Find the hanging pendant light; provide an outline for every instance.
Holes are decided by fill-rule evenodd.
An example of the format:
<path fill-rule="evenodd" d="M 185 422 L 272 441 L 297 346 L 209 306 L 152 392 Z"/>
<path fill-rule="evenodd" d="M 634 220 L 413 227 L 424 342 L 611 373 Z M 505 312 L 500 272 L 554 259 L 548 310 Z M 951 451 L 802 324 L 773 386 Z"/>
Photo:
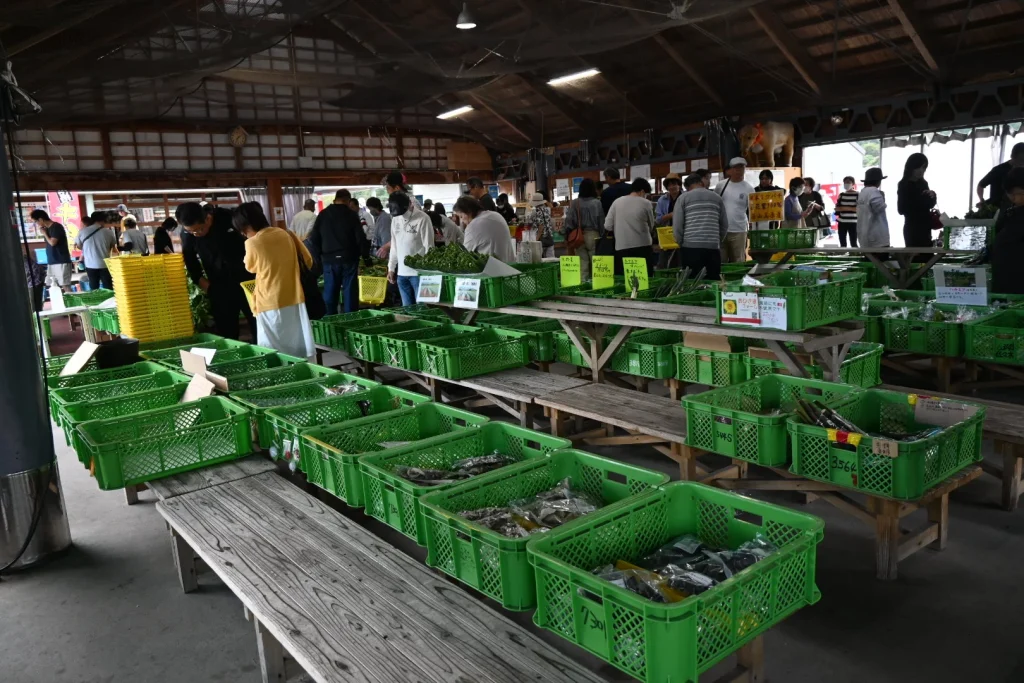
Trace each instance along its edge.
<path fill-rule="evenodd" d="M 456 24 L 456 28 L 463 30 L 469 30 L 475 28 L 477 24 L 471 15 L 468 9 L 468 3 L 464 2 L 462 10 L 458 16 Z"/>

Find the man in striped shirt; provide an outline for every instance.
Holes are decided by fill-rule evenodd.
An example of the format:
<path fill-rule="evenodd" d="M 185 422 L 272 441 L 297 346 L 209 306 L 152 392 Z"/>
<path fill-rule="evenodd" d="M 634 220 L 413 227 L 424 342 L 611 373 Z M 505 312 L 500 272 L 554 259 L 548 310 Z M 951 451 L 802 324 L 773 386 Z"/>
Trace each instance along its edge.
<path fill-rule="evenodd" d="M 718 194 L 704 187 L 701 176 L 693 173 L 684 180 L 685 191 L 676 202 L 673 213 L 673 233 L 676 241 L 680 246 L 681 267 L 689 267 L 694 274 L 706 267 L 706 279 L 719 280 L 721 265 L 721 246 L 728 232 L 729 224 L 723 200 Z"/>
<path fill-rule="evenodd" d="M 858 248 L 857 231 L 857 205 L 859 194 L 856 190 L 855 180 L 852 176 L 848 176 L 843 179 L 844 191 L 838 195 L 836 203 L 836 212 L 838 221 L 838 236 L 841 247 L 847 247 L 847 236 L 849 236 L 849 247 Z"/>

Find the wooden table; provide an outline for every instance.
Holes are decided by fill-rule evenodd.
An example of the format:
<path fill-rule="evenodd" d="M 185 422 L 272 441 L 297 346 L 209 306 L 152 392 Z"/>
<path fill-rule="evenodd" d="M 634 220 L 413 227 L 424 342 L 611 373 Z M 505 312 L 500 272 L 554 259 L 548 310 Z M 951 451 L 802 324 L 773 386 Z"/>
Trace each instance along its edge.
<path fill-rule="evenodd" d="M 397 683 L 430 682 L 521 683 L 528 681 L 551 683 L 598 683 L 604 680 L 422 565 L 273 473 L 266 473 L 161 501 L 157 508 L 175 532 L 237 596 L 254 622 L 263 681 L 286 681 L 285 656 L 286 652 L 318 683 Z"/>
<path fill-rule="evenodd" d="M 124 490 L 127 504 L 132 505 L 138 503 L 138 494 L 147 489 L 153 492 L 158 500 L 162 500 L 223 484 L 243 478 L 276 470 L 274 462 L 259 454 L 255 454 L 240 459 L 155 480 L 146 483 L 127 486 Z"/>
<path fill-rule="evenodd" d="M 944 256 L 951 254 L 976 254 L 973 250 L 953 250 L 936 247 L 891 247 L 849 248 L 839 247 L 835 248 L 770 249 L 752 249 L 748 251 L 752 258 L 760 263 L 775 266 L 768 271 L 758 272 L 771 272 L 783 266 L 796 254 L 807 254 L 864 256 L 876 266 L 894 289 L 909 289 L 936 263 Z M 929 256 L 921 268 L 911 268 L 915 257 Z M 895 272 L 884 263 L 889 260 L 896 260 L 898 267 Z M 779 253 L 784 254 L 779 261 L 770 262 L 771 257 Z"/>

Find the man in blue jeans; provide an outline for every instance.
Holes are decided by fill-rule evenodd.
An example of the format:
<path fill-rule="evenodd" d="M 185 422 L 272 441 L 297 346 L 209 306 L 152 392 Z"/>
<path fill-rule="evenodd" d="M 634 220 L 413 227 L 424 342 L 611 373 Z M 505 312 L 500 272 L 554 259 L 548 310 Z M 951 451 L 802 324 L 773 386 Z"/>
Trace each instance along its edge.
<path fill-rule="evenodd" d="M 359 215 L 349 208 L 350 192 L 344 188 L 337 191 L 334 203 L 326 208 L 317 216 L 307 241 L 313 258 L 321 261 L 325 278 L 324 297 L 326 315 L 337 314 L 339 292 L 343 295 L 344 313 L 358 311 L 358 269 L 360 257 L 368 267 L 371 263 L 369 254 L 370 244 L 362 229 Z"/>

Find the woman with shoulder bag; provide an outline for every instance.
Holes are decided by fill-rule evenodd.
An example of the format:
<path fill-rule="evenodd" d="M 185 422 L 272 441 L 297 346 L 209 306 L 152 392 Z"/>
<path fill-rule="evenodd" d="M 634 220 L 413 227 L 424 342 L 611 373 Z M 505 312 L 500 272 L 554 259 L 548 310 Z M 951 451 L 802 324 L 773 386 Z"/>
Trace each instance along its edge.
<path fill-rule="evenodd" d="M 578 195 L 565 210 L 564 225 L 567 247 L 571 250 L 575 249 L 575 255 L 580 256 L 581 266 L 581 280 L 585 282 L 591 279 L 592 257 L 601 253 L 598 249 L 599 240 L 603 235 L 605 218 L 603 208 L 597 194 L 595 182 L 590 179 L 583 179 L 580 185 Z"/>
<path fill-rule="evenodd" d="M 294 356 L 307 358 L 315 354 L 310 318 L 318 314 L 323 316 L 323 302 L 314 280 L 312 284 L 316 297 L 308 291 L 309 277 L 302 277 L 313 267 L 313 260 L 309 252 L 293 233 L 270 225 L 260 204 L 251 201 L 235 209 L 232 216 L 234 227 L 246 237 L 244 262 L 246 270 L 255 274 L 256 281 L 252 308 L 257 324 L 257 344 Z"/>

